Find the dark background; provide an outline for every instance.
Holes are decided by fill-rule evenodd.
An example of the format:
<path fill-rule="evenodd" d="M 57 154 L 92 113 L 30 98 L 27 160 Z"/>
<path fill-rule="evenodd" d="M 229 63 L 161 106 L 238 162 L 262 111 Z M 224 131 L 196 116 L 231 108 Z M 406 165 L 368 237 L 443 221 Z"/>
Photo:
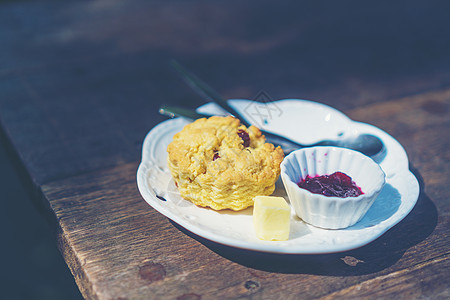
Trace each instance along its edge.
<path fill-rule="evenodd" d="M 56 246 L 56 238 L 54 230 L 43 216 L 39 214 L 38 209 L 34 204 L 30 193 L 22 181 L 16 165 L 11 162 L 12 155 L 7 150 L 4 138 L 0 138 L 0 187 L 2 203 L 2 209 L 0 209 L 0 232 L 2 243 L 0 254 L 2 258 L 0 283 L 1 299 L 82 299 L 71 274 Z"/>
<path fill-rule="evenodd" d="M 227 98 L 254 98 L 262 89 L 274 99 L 291 98 L 313 99 L 344 111 L 354 108 L 355 99 L 362 104 L 381 102 L 450 85 L 450 3 L 446 1 L 292 1 L 275 2 L 266 1 L 104 1 L 0 1 L 0 120 L 3 124 L 18 116 L 30 120 L 48 118 L 48 127 L 32 127 L 18 124 L 3 130 L 0 148 L 2 255 L 3 260 L 1 286 L 2 292 L 22 298 L 45 299 L 75 299 L 79 297 L 71 275 L 57 250 L 54 230 L 37 211 L 33 191 L 27 190 L 23 173 L 16 173 L 25 164 L 38 185 L 91 170 L 139 160 L 142 141 L 146 133 L 165 117 L 155 114 L 160 104 L 165 103 L 194 107 L 204 103 L 182 83 L 168 65 L 170 59 L 175 58 L 207 81 Z M 31 149 L 22 149 L 23 157 L 17 157 L 12 149 L 21 147 L 21 137 L 50 145 L 57 150 L 36 152 Z M 49 134 L 43 141 L 40 131 L 53 132 L 54 136 L 70 134 L 70 141 L 63 145 L 55 145 Z M 70 133 L 57 131 L 59 125 L 72 124 Z M 92 119 L 99 119 L 98 126 L 92 126 Z M 16 136 L 13 146 L 10 142 L 9 136 Z M 109 137 L 113 134 L 118 135 L 113 143 Z M 135 122 L 127 122 L 131 114 Z M 57 168 L 61 163 L 67 167 Z"/>

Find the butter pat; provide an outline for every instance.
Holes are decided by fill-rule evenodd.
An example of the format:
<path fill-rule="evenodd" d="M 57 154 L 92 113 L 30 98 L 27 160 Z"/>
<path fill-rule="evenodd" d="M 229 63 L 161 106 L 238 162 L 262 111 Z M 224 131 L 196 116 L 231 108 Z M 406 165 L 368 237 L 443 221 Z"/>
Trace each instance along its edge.
<path fill-rule="evenodd" d="M 284 198 L 280 197 L 266 196 L 256 196 L 254 199 L 253 220 L 255 232 L 257 237 L 262 240 L 277 241 L 281 241 L 288 240 L 290 228 L 290 207 L 287 203 Z"/>

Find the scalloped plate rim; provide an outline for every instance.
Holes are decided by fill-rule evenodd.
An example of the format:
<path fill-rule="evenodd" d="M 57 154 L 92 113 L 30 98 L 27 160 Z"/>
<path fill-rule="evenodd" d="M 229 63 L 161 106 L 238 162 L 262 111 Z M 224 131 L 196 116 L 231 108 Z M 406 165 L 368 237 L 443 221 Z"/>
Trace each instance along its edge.
<path fill-rule="evenodd" d="M 375 126 L 360 122 L 353 121 L 341 112 L 329 106 L 331 112 L 338 112 L 347 118 L 352 126 L 361 132 L 376 133 L 381 136 L 382 140 L 391 145 L 396 146 L 396 151 L 403 150 L 398 153 L 403 164 L 400 170 L 390 175 L 391 179 L 400 175 L 410 181 L 412 188 L 409 192 L 409 196 L 410 200 L 406 209 L 400 214 L 394 215 L 382 222 L 384 225 L 363 240 L 335 244 L 330 247 L 311 248 L 306 245 L 300 245 L 285 247 L 277 246 L 280 242 L 269 242 L 263 241 L 256 243 L 251 242 L 218 235 L 206 228 L 202 228 L 198 226 L 194 226 L 169 210 L 161 204 L 165 203 L 157 198 L 146 179 L 146 171 L 151 168 L 157 167 L 158 162 L 154 161 L 154 153 L 152 153 L 152 147 L 157 147 L 157 142 L 154 138 L 159 133 L 176 128 L 180 129 L 189 122 L 180 118 L 172 119 L 161 122 L 148 132 L 144 140 L 142 151 L 142 160 L 137 171 L 137 183 L 139 191 L 146 202 L 156 210 L 189 231 L 203 238 L 228 246 L 254 251 L 285 254 L 322 254 L 346 251 L 361 247 L 373 241 L 404 219 L 414 207 L 418 199 L 419 192 L 419 185 L 416 177 L 409 171 L 408 160 L 406 153 L 402 146 L 390 135 Z M 323 108 L 329 107 L 324 104 L 306 100 L 299 100 L 298 103 L 306 103 L 309 105 L 319 105 Z M 282 102 L 291 104 L 296 102 L 296 98 L 274 101 L 282 106 Z M 233 104 L 237 104 L 240 100 L 234 99 Z"/>

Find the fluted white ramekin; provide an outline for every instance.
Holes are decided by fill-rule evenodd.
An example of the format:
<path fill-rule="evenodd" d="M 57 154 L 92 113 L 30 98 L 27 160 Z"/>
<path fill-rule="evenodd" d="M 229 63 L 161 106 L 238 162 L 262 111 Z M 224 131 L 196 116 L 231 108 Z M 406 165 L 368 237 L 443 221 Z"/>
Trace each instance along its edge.
<path fill-rule="evenodd" d="M 310 224 L 318 227 L 330 229 L 339 229 L 351 226 L 358 222 L 367 212 L 381 191 L 385 183 L 385 174 L 379 165 L 370 158 L 359 152 L 343 148 L 333 147 L 312 147 L 297 150 L 286 156 L 281 164 L 281 177 L 290 201 L 298 217 Z M 318 194 L 314 194 L 307 190 L 299 187 L 298 183 L 308 175 L 312 177 L 319 175 L 329 175 L 338 171 L 347 174 L 361 189 L 363 194 L 356 197 L 341 198 L 337 197 L 330 197 Z"/>

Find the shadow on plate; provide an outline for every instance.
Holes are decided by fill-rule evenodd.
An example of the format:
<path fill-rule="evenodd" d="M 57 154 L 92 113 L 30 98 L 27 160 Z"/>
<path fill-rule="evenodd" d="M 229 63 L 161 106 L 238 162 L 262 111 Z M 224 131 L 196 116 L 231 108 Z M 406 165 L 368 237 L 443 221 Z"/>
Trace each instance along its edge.
<path fill-rule="evenodd" d="M 380 194 L 375 201 L 366 214 L 359 222 L 352 226 L 347 229 L 352 230 L 357 230 L 373 226 L 388 219 L 394 215 L 397 211 L 400 206 L 401 202 L 401 196 L 397 189 L 390 184 L 386 184 L 383 188 Z"/>
<path fill-rule="evenodd" d="M 276 254 L 253 251 L 235 248 L 210 241 L 194 234 L 173 222 L 174 226 L 189 236 L 195 239 L 211 250 L 225 258 L 250 268 L 263 271 L 290 274 L 309 274 L 335 276 L 351 276 L 367 274 L 378 272 L 395 264 L 409 248 L 419 243 L 428 237 L 433 231 L 437 224 L 437 208 L 424 192 L 424 183 L 417 170 L 411 169 L 418 180 L 420 185 L 420 192 L 418 201 L 412 211 L 398 224 L 374 241 L 357 249 L 338 253 L 314 255 Z"/>

